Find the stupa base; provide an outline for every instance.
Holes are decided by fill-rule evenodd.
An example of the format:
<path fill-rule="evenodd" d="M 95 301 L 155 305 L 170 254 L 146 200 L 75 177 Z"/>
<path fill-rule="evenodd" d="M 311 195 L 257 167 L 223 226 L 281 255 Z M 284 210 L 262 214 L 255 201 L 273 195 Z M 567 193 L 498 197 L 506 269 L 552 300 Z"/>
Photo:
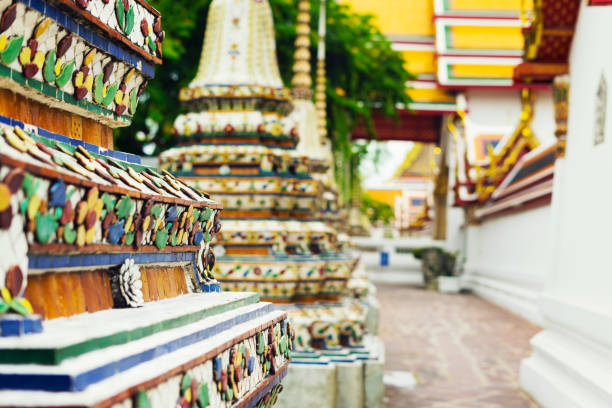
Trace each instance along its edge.
<path fill-rule="evenodd" d="M 563 331 L 552 328 L 539 333 L 530 341 L 533 348 L 533 354 L 522 361 L 520 371 L 520 385 L 533 399 L 544 407 L 567 408 L 587 407 L 592 408 L 602 408 L 612 406 L 612 391 L 610 387 L 611 376 L 610 371 L 610 358 L 607 350 L 595 341 L 581 336 L 568 335 Z"/>
<path fill-rule="evenodd" d="M 279 255 L 264 257 L 253 257 L 219 256 L 216 261 L 214 275 L 224 289 L 239 292 L 258 292 L 262 300 L 277 303 L 315 303 L 320 301 L 331 302 L 340 302 L 344 296 L 346 287 L 356 260 L 348 254 L 330 254 L 328 255 Z"/>
<path fill-rule="evenodd" d="M 283 389 L 279 382 L 286 374 L 290 356 L 291 336 L 285 313 L 274 309 L 272 304 L 258 302 L 257 294 L 239 293 L 219 293 L 210 295 L 192 294 L 145 304 L 142 308 L 116 309 L 43 322 L 44 332 L 21 338 L 0 337 L 0 406 L 43 407 L 163 407 L 174 406 L 184 400 L 204 406 L 221 408 L 237 405 L 251 407 L 270 394 L 277 394 Z"/>
<path fill-rule="evenodd" d="M 368 336 L 363 347 L 333 349 L 308 352 L 294 352 L 288 369 L 289 375 L 283 383 L 284 389 L 278 404 L 279 408 L 291 407 L 296 408 L 315 406 L 325 408 L 359 408 L 364 407 L 373 408 L 382 407 L 384 388 L 383 382 L 384 362 L 384 345 L 378 337 L 372 337 Z"/>

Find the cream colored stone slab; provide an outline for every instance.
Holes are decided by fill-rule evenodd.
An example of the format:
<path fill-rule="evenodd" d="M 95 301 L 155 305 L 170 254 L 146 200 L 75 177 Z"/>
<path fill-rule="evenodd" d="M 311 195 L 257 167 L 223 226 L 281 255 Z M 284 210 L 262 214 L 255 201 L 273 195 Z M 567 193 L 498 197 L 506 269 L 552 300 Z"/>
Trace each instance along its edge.
<path fill-rule="evenodd" d="M 277 408 L 300 408 L 304 407 L 331 408 L 336 408 L 336 364 L 290 364 L 287 377 L 283 381 L 284 389 L 277 404 Z"/>
<path fill-rule="evenodd" d="M 378 335 L 379 324 L 380 308 L 379 303 L 376 297 L 372 295 L 369 295 L 366 301 L 367 305 L 366 326 L 366 330 L 369 334 L 374 335 Z"/>
<path fill-rule="evenodd" d="M 336 399 L 336 408 L 364 408 L 364 364 L 360 361 L 355 361 L 357 362 L 337 363 L 337 376 Z"/>
<path fill-rule="evenodd" d="M 379 338 L 375 338 L 374 341 L 378 349 L 378 358 L 373 360 L 369 360 L 364 363 L 364 407 L 369 408 L 383 408 L 384 386 L 383 381 L 385 356 L 384 343 Z"/>

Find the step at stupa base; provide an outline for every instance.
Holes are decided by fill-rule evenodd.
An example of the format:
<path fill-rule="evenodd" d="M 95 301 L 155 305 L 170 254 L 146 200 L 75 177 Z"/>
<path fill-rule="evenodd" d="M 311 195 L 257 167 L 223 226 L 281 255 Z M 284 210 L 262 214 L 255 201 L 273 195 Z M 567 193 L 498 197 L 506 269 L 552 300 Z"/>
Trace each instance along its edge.
<path fill-rule="evenodd" d="M 374 408 L 382 407 L 384 390 L 383 380 L 384 366 L 384 345 L 378 337 L 370 337 L 366 340 L 369 346 L 355 350 L 348 348 L 329 350 L 323 350 L 306 353 L 294 352 L 292 360 L 289 366 L 289 375 L 283 383 L 284 389 L 283 393 L 280 397 L 278 407 L 283 408 L 298 408 L 315 406 L 325 408 L 359 408 L 363 407 Z"/>
<path fill-rule="evenodd" d="M 0 338 L 0 347 L 4 362 L 0 367 L 0 406 L 55 407 L 97 406 L 176 406 L 189 393 L 201 399 L 200 403 L 208 402 L 210 407 L 253 406 L 261 399 L 283 388 L 278 384 L 286 372 L 292 346 L 291 331 L 284 312 L 276 310 L 268 303 L 259 303 L 257 294 L 239 293 L 220 293 L 206 296 L 195 294 L 149 303 L 139 309 L 116 309 L 43 322 L 44 332 L 20 338 Z"/>

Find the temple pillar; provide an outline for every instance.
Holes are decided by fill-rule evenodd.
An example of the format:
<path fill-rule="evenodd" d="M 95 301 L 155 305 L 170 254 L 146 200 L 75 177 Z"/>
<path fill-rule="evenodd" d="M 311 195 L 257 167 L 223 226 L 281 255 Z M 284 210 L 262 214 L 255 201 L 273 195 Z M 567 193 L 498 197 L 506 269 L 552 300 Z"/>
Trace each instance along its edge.
<path fill-rule="evenodd" d="M 553 252 L 552 267 L 538 302 L 545 329 L 532 339 L 533 354 L 521 363 L 520 385 L 545 407 L 584 407 L 595 408 L 612 406 L 612 300 L 609 289 L 612 285 L 612 274 L 608 272 L 609 254 L 609 232 L 612 227 L 612 219 L 609 215 L 609 204 L 612 199 L 612 189 L 608 175 L 612 173 L 612 146 L 606 139 L 610 132 L 610 122 L 606 121 L 607 95 L 605 84 L 612 72 L 612 55 L 595 51 L 604 47 L 612 31 L 609 22 L 612 17 L 612 7 L 591 7 L 582 2 L 570 57 L 569 96 L 569 115 L 567 125 L 567 148 L 564 156 L 559 154 L 556 162 L 552 201 L 552 238 Z"/>

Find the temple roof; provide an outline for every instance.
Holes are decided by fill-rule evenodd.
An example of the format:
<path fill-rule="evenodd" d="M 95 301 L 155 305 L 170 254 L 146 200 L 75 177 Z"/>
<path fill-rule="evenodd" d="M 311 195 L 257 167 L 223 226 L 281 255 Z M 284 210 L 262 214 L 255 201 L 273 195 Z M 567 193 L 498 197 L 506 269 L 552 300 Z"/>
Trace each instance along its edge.
<path fill-rule="evenodd" d="M 533 11 L 533 21 L 524 29 L 525 41 L 525 62 L 516 67 L 514 74 L 517 79 L 526 80 L 545 81 L 550 82 L 554 76 L 568 73 L 568 59 L 580 5 L 580 0 L 542 0 L 536 2 Z"/>
<path fill-rule="evenodd" d="M 432 174 L 432 163 L 434 155 L 434 146 L 431 144 L 415 143 L 414 147 L 407 153 L 405 158 L 401 165 L 397 169 L 392 179 L 394 182 L 400 182 L 405 179 L 425 177 L 430 177 Z"/>

